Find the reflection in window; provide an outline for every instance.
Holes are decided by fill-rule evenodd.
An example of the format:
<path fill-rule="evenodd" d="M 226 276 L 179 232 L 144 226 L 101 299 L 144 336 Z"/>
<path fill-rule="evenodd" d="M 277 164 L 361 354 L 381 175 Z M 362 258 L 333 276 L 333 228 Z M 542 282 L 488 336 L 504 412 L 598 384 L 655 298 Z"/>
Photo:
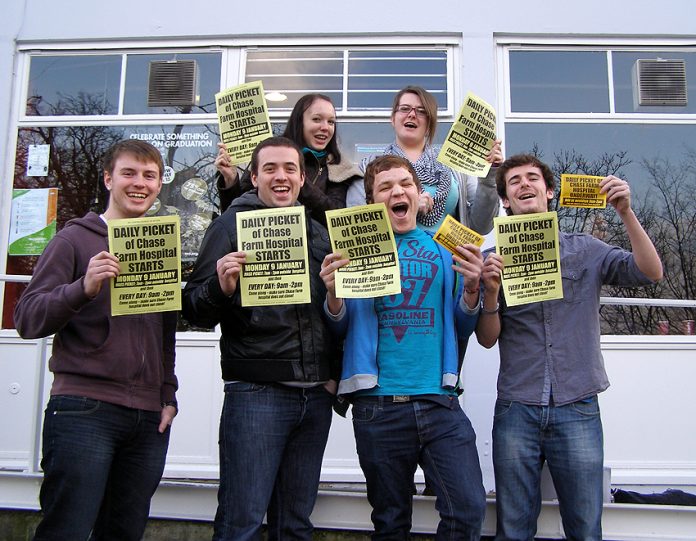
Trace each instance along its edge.
<path fill-rule="evenodd" d="M 168 113 L 176 114 L 185 113 L 215 113 L 215 107 L 214 94 L 220 90 L 221 54 L 217 52 L 206 53 L 184 54 L 180 53 L 166 54 L 128 54 L 127 59 L 127 65 L 124 104 L 124 114 L 145 114 Z M 198 74 L 197 79 L 197 101 L 195 105 L 191 106 L 161 107 L 148 107 L 149 70 L 151 61 L 173 61 L 176 60 L 191 60 L 195 61 Z"/>
<path fill-rule="evenodd" d="M 348 110 L 391 109 L 394 96 L 400 89 L 408 85 L 422 86 L 431 92 L 437 100 L 439 109 L 447 109 L 447 52 L 442 50 L 430 51 L 375 51 L 350 51 L 349 56 L 348 91 Z"/>
<path fill-rule="evenodd" d="M 509 55 L 511 108 L 513 112 L 586 113 L 596 113 L 609 112 L 609 94 L 606 51 L 511 51 Z"/>
<path fill-rule="evenodd" d="M 632 207 L 657 248 L 665 268 L 665 279 L 650 288 L 631 289 L 614 286 L 605 288 L 603 294 L 608 296 L 689 299 L 696 298 L 696 200 L 690 195 L 696 192 L 696 133 L 696 126 L 681 124 L 635 124 L 508 123 L 506 127 L 506 154 L 511 155 L 522 152 L 534 152 L 554 170 L 557 180 L 562 173 L 576 173 L 602 176 L 614 174 L 629 181 L 632 193 Z M 693 308 L 669 309 L 658 307 L 628 307 L 611 305 L 602 308 L 602 332 L 613 334 L 655 334 L 660 320 L 671 320 L 675 326 L 671 332 L 676 332 L 677 322 L 695 319 L 696 312 Z M 610 243 L 630 248 L 623 226 L 611 205 L 606 209 L 576 209 L 556 207 L 557 196 L 550 210 L 558 210 L 563 230 L 590 233 Z"/>
<path fill-rule="evenodd" d="M 291 110 L 299 99 L 305 94 L 318 92 L 329 96 L 338 110 L 343 107 L 342 95 L 343 75 L 343 51 L 291 50 L 265 50 L 263 51 L 252 51 L 247 54 L 246 75 L 246 82 L 262 80 L 265 93 L 275 93 L 279 97 L 274 101 L 270 99 L 268 105 L 271 110 Z"/>
<path fill-rule="evenodd" d="M 432 92 L 437 99 L 440 109 L 446 109 L 448 101 L 447 61 L 448 51 L 444 49 L 417 49 L 401 50 L 379 49 L 345 50 L 347 51 L 287 50 L 262 50 L 249 52 L 247 56 L 246 82 L 262 79 L 266 93 L 274 93 L 279 101 L 269 100 L 270 110 L 283 111 L 291 110 L 301 96 L 308 93 L 317 92 L 329 95 L 338 110 L 355 111 L 379 111 L 390 112 L 394 94 L 403 87 L 412 84 L 422 86 Z M 347 58 L 347 80 L 344 68 L 344 58 Z"/>
<path fill-rule="evenodd" d="M 35 56 L 31 58 L 26 112 L 28 116 L 44 116 L 116 114 L 118 110 L 121 67 L 122 55 L 75 55 L 73 56 Z"/>
<path fill-rule="evenodd" d="M 673 51 L 612 52 L 615 103 L 616 113 L 656 113 L 679 114 L 696 113 L 696 102 L 693 98 L 696 94 L 696 53 L 692 52 Z M 687 88 L 687 95 L 692 97 L 687 106 L 641 106 L 637 104 L 634 72 L 637 59 L 684 59 L 686 66 Z"/>

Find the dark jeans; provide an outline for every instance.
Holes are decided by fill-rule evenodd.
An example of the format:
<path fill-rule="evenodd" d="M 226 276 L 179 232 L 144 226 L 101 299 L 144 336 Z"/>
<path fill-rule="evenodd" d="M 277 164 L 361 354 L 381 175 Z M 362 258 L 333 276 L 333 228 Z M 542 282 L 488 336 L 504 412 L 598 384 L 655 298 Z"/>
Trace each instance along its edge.
<path fill-rule="evenodd" d="M 44 478 L 39 494 L 43 517 L 36 530 L 34 541 L 47 540 L 81 541 L 89 539 L 121 541 L 140 540 L 148 518 L 151 498 L 159 483 L 164 467 L 169 438 L 169 430 L 159 434 L 160 412 L 137 410 L 83 397 L 69 396 L 52 396 L 46 408 L 43 430 L 43 457 L 41 462 Z"/>
<path fill-rule="evenodd" d="M 469 420 L 462 410 L 456 397 L 449 399 L 449 406 L 427 400 L 414 400 L 407 402 L 393 402 L 391 397 L 358 397 L 353 404 L 353 422 L 360 464 L 366 478 L 368 499 L 373 509 L 372 518 L 375 529 L 373 540 L 408 540 L 412 523 L 413 478 L 419 463 L 436 497 L 435 505 L 441 519 L 436 534 L 438 540 L 479 540 L 485 512 L 485 494 L 475 441 L 475 434 Z"/>
<path fill-rule="evenodd" d="M 270 385 L 236 382 L 225 384 L 225 397 L 220 424 L 220 483 L 213 539 L 217 541 L 239 541 L 260 539 L 263 517 L 267 514 L 268 540 L 311 540 L 313 530 L 310 518 L 316 500 L 323 456 L 331 423 L 333 396 L 320 385 L 309 389 L 294 388 L 275 384 Z"/>
<path fill-rule="evenodd" d="M 602 541 L 601 519 L 603 502 L 603 433 L 597 396 L 563 406 L 534 406 L 499 399 L 496 404 L 493 431 L 493 460 L 496 483 L 497 527 L 496 541 L 530 541 L 534 539 L 541 502 L 540 480 L 543 464 L 546 460 L 557 493 L 564 531 L 567 539 L 575 541 Z"/>

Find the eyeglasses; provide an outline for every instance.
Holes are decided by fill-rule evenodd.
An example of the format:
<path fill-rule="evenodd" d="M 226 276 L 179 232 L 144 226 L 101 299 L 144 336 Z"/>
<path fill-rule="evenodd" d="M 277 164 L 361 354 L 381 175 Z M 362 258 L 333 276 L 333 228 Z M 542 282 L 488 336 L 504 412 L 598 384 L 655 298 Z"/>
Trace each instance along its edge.
<path fill-rule="evenodd" d="M 409 115 L 413 110 L 417 117 L 426 118 L 428 114 L 427 110 L 423 107 L 417 107 L 404 104 L 397 106 L 396 111 L 405 115 Z"/>

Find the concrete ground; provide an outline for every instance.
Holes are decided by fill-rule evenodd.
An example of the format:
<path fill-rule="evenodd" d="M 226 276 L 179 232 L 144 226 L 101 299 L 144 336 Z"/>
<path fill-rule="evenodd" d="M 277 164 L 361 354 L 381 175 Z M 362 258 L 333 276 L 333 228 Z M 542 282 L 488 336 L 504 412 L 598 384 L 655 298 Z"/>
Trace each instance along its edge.
<path fill-rule="evenodd" d="M 212 522 L 200 522 L 150 519 L 142 541 L 209 541 L 212 536 Z M 0 541 L 30 541 L 40 517 L 39 513 L 30 511 L 0 510 Z M 359 532 L 340 530 L 317 530 L 312 538 L 322 541 L 369 541 L 369 535 L 365 532 Z M 412 539 L 416 541 L 431 541 L 433 537 L 413 534 Z"/>

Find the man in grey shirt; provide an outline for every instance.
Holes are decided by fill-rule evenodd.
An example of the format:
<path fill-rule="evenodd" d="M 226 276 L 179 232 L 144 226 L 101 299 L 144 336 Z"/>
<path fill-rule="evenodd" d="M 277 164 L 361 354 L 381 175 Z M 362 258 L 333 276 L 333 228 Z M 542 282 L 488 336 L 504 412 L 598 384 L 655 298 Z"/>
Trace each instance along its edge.
<path fill-rule="evenodd" d="M 623 222 L 633 252 L 609 245 L 589 235 L 559 233 L 563 299 L 506 307 L 500 289 L 500 278 L 503 267 L 502 257 L 495 253 L 487 254 L 482 275 L 484 293 L 476 332 L 479 343 L 488 348 L 499 342 L 500 368 L 493 431 L 493 459 L 496 482 L 497 524 L 496 540 L 533 540 L 541 504 L 540 481 L 543 462 L 547 462 L 556 490 L 565 533 L 569 540 L 601 540 L 603 437 L 597 395 L 609 386 L 600 349 L 599 300 L 602 285 L 643 286 L 662 279 L 662 265 L 653 244 L 635 216 L 630 203 L 630 188 L 625 181 L 610 175 L 600 182 L 601 189 Z M 498 167 L 496 179 L 497 189 L 509 216 L 545 212 L 554 193 L 554 177 L 549 167 L 531 155 L 515 155 Z"/>

